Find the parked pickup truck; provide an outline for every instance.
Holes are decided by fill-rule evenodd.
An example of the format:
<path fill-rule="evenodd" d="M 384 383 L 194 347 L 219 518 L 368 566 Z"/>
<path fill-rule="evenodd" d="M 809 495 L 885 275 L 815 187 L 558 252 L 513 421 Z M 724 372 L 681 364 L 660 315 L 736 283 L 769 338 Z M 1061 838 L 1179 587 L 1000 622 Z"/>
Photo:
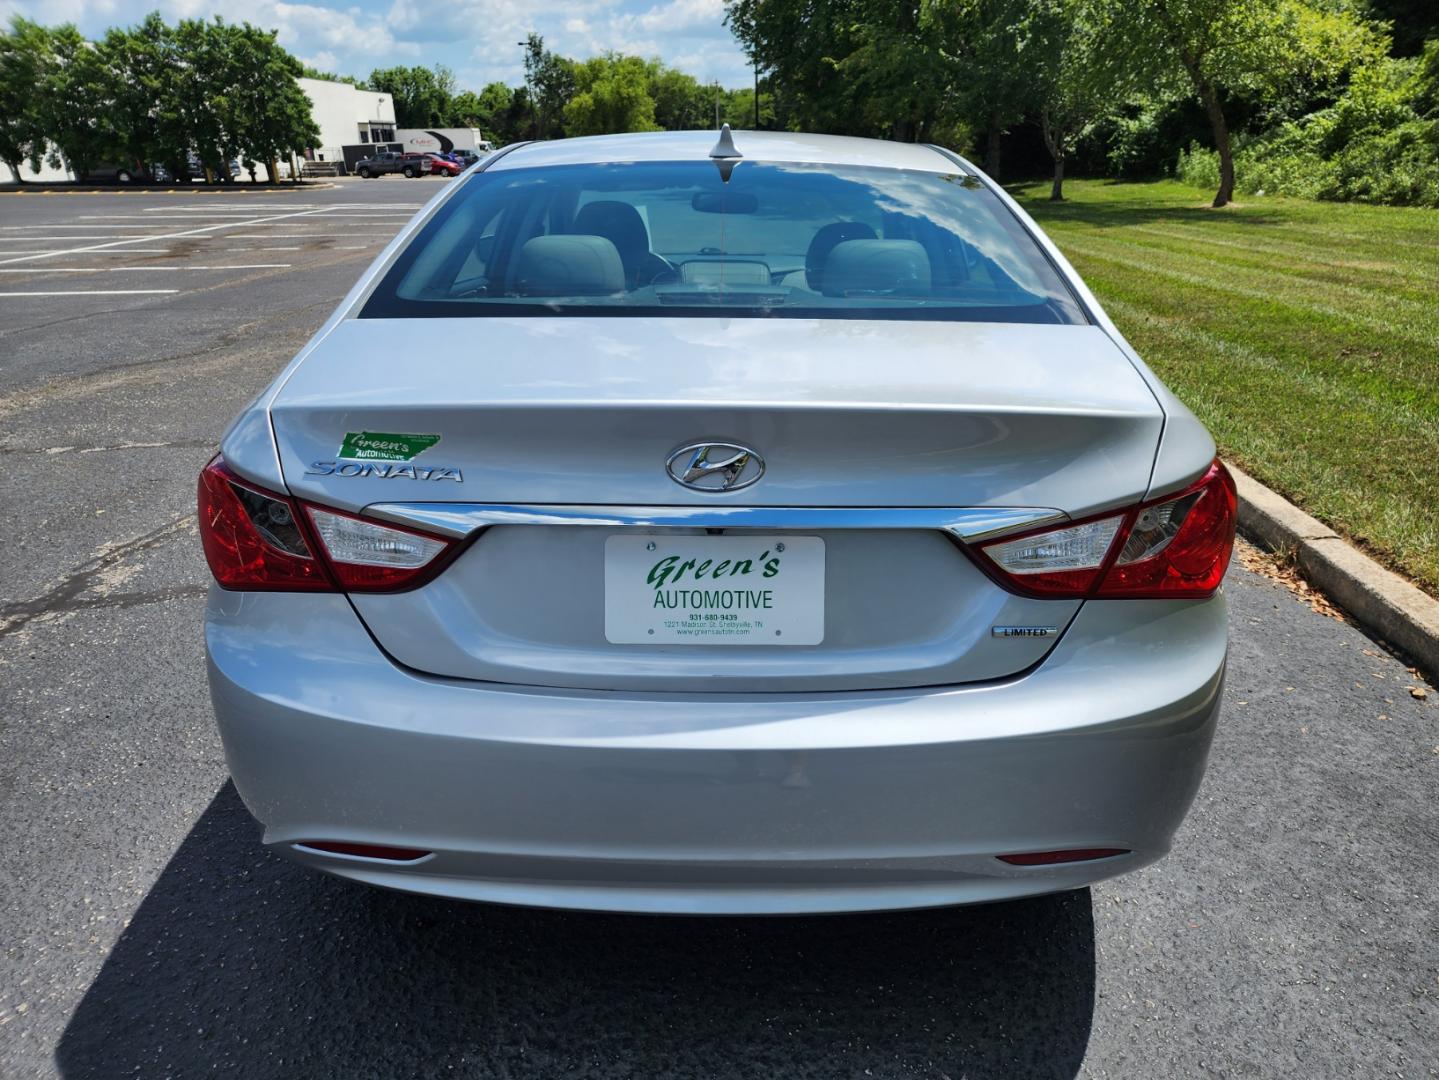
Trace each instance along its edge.
<path fill-rule="evenodd" d="M 411 159 L 405 155 L 393 152 L 381 152 L 369 157 L 361 158 L 355 165 L 356 174 L 362 178 L 372 178 L 388 173 L 399 173 L 411 178 L 425 175 L 428 171 L 427 165 Z"/>

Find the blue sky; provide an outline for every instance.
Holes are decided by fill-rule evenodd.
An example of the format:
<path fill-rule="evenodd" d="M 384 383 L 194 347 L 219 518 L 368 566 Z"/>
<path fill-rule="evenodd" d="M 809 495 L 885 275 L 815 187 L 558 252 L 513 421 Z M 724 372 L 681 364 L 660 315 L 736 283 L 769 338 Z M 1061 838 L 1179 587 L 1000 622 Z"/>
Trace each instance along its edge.
<path fill-rule="evenodd" d="M 516 85 L 523 81 L 520 42 L 531 29 L 543 35 L 549 48 L 580 59 L 610 49 L 659 58 L 706 81 L 717 80 L 727 86 L 746 86 L 751 78 L 744 55 L 723 23 L 723 0 L 382 0 L 289 2 L 256 0 L 241 5 L 223 0 L 0 0 L 0 22 L 17 13 L 50 25 L 73 20 L 85 34 L 97 35 L 110 26 L 132 24 L 156 8 L 169 20 L 218 14 L 278 30 L 281 43 L 310 65 L 361 77 L 374 68 L 399 64 L 445 64 L 454 70 L 462 86 L 476 89 L 496 79 Z"/>

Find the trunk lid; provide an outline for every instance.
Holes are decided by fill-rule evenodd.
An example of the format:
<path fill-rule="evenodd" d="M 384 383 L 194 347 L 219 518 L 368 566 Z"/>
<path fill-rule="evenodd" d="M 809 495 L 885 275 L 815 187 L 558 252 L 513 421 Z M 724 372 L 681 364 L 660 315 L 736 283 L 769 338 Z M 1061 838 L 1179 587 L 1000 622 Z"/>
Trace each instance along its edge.
<path fill-rule="evenodd" d="M 647 530 L 661 546 L 689 536 L 744 536 L 781 544 L 788 535 L 822 540 L 822 640 L 804 645 L 616 642 L 606 632 L 606 540 L 636 527 L 521 522 L 489 526 L 438 579 L 413 592 L 353 597 L 358 610 L 382 645 L 404 664 L 439 675 L 540 685 L 638 690 L 830 690 L 960 683 L 1011 676 L 1041 659 L 1079 605 L 1014 597 L 991 582 L 943 531 L 884 525 L 882 515 L 897 508 L 1047 507 L 1077 516 L 1137 501 L 1146 490 L 1164 415 L 1147 385 L 1111 340 L 1095 327 L 845 320 L 564 318 L 350 320 L 339 325 L 294 372 L 271 406 L 286 484 L 300 497 L 354 511 L 377 504 L 432 503 L 632 507 L 873 508 L 876 527 L 712 529 L 668 525 Z M 765 476 L 749 488 L 723 493 L 691 490 L 674 482 L 664 463 L 677 448 L 702 439 L 742 444 L 764 456 Z M 1056 627 L 1055 635 L 995 637 L 995 625 Z"/>

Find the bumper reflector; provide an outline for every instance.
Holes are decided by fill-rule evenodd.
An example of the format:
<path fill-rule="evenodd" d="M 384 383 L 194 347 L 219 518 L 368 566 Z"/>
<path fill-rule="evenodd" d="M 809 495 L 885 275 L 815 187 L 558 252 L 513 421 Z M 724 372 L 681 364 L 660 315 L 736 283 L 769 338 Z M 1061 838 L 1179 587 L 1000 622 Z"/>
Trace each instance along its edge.
<path fill-rule="evenodd" d="M 298 848 L 326 853 L 361 857 L 392 862 L 413 862 L 431 855 L 430 851 L 400 847 L 362 843 L 321 841 L 306 841 L 296 844 Z"/>
<path fill-rule="evenodd" d="M 1129 854 L 1129 849 L 1103 848 L 1094 849 L 1075 849 L 1002 855 L 997 857 L 1002 861 L 1011 865 L 1022 866 L 1043 866 L 1100 859 Z"/>

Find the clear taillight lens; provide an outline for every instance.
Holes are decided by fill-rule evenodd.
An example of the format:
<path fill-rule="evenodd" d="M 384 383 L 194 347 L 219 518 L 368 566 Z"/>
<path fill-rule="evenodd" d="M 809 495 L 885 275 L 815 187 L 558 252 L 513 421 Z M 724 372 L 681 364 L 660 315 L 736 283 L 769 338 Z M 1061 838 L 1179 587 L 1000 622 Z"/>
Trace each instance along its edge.
<path fill-rule="evenodd" d="M 334 575 L 346 591 L 390 591 L 414 587 L 436 568 L 438 559 L 452 547 L 452 542 L 410 530 L 386 525 L 321 508 L 307 505 L 306 509 Z"/>
<path fill-rule="evenodd" d="M 982 549 L 1004 575 L 1013 577 L 1025 591 L 1046 594 L 1070 595 L 1087 592 L 1093 585 L 1108 556 L 1125 517 L 1122 514 L 989 545 Z"/>
<path fill-rule="evenodd" d="M 1233 479 L 1217 459 L 1199 482 L 1183 492 L 1115 514 L 980 546 L 979 552 L 1001 582 L 1014 591 L 1033 596 L 1060 598 L 1107 597 L 1167 597 L 1202 598 L 1213 594 L 1221 582 L 1232 551 L 1237 515 L 1237 500 Z"/>

